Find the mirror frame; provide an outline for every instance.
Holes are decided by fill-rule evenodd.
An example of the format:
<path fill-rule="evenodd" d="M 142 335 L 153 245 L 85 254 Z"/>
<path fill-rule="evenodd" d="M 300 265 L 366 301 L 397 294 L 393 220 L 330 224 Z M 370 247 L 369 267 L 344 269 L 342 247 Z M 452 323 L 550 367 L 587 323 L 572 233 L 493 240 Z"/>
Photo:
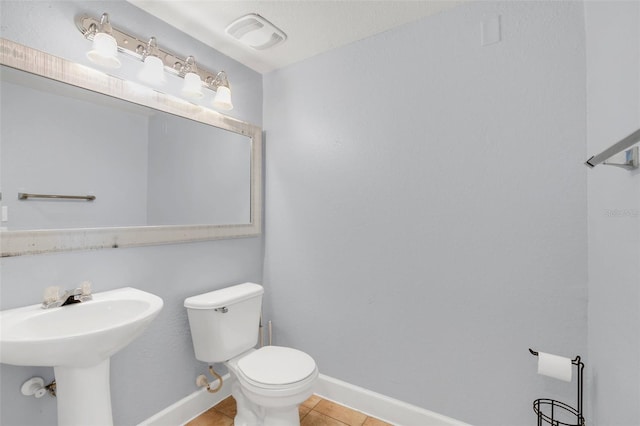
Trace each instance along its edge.
<path fill-rule="evenodd" d="M 251 152 L 250 224 L 151 226 L 110 227 L 0 231 L 0 245 L 1 257 L 8 257 L 43 253 L 181 243 L 222 239 L 253 237 L 261 235 L 262 229 L 262 129 L 257 126 L 222 114 L 210 109 L 190 103 L 174 96 L 151 90 L 141 92 L 138 84 L 134 83 L 8 40 L 0 38 L 0 64 L 112 97 L 241 134 L 250 138 Z"/>

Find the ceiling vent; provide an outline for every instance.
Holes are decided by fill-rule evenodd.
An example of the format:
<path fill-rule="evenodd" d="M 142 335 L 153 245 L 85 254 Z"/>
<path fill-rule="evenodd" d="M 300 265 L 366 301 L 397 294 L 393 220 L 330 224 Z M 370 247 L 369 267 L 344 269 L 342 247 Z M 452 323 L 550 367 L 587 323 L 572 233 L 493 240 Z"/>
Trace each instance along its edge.
<path fill-rule="evenodd" d="M 239 18 L 226 27 L 225 32 L 242 43 L 256 50 L 264 50 L 277 45 L 285 41 L 287 37 L 285 33 L 263 17 L 257 14 L 249 14 Z"/>

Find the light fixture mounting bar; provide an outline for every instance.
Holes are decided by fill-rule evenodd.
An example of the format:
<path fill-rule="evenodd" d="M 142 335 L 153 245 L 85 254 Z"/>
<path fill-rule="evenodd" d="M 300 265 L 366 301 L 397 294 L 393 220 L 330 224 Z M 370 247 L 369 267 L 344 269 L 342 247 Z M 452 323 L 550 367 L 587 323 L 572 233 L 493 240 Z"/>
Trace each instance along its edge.
<path fill-rule="evenodd" d="M 111 35 L 115 38 L 119 51 L 130 55 L 142 61 L 145 48 L 148 44 L 150 40 L 144 40 L 113 27 Z M 158 47 L 157 50 L 158 57 L 162 60 L 165 70 L 184 78 L 185 70 L 191 69 L 187 63 L 187 58 L 183 59 L 172 53 Z M 75 22 L 78 29 L 88 40 L 93 40 L 95 28 L 100 28 L 100 20 L 86 15 L 76 16 Z M 198 64 L 195 71 L 200 77 L 206 87 L 215 90 L 219 87 L 221 81 L 219 77 L 225 71 L 215 72 L 211 72 L 202 67 Z"/>

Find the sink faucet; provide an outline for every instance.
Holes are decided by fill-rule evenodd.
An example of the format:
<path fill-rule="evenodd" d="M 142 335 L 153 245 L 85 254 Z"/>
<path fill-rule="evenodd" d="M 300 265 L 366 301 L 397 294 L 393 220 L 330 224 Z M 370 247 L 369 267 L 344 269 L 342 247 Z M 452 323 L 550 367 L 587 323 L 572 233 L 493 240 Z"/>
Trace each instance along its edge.
<path fill-rule="evenodd" d="M 58 286 L 46 287 L 44 294 L 44 300 L 42 303 L 42 308 L 45 309 L 59 307 L 82 302 L 92 299 L 91 290 L 91 283 L 85 280 L 80 287 L 69 290 L 65 290 L 61 296 L 60 294 L 60 290 Z"/>

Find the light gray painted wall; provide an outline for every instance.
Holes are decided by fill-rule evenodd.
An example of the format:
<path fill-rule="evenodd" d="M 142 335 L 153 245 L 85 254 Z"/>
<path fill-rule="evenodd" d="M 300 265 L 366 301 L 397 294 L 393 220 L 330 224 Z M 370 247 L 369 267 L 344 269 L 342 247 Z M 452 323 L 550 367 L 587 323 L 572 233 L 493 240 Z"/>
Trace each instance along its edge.
<path fill-rule="evenodd" d="M 156 294 L 164 299 L 165 305 L 159 316 L 144 335 L 112 358 L 111 371 L 114 420 L 117 425 L 130 425 L 138 423 L 194 391 L 196 375 L 206 372 L 206 366 L 194 357 L 183 300 L 189 296 L 244 281 L 260 281 L 262 277 L 262 238 L 252 238 L 214 242 L 33 256 L 2 259 L 0 265 L 0 310 L 35 303 L 41 300 L 43 287 L 55 284 L 68 288 L 86 279 L 92 280 L 95 292 L 130 285 Z M 258 125 L 262 125 L 262 80 L 260 75 L 196 41 L 123 1 L 64 1 L 12 2 L 1 1 L 0 6 L 1 36 L 69 59 L 82 61 L 89 45 L 75 28 L 73 16 L 87 12 L 97 16 L 104 11 L 110 12 L 113 24 L 142 36 L 156 35 L 160 43 L 172 51 L 195 55 L 209 69 L 224 68 L 230 75 L 236 107 L 231 115 Z M 53 370 L 49 368 L 28 368 L 0 365 L 0 424 L 9 426 L 22 425 L 56 425 L 55 401 L 51 398 L 33 399 L 20 395 L 20 383 L 34 375 L 41 375 L 48 380 L 53 379 Z"/>
<path fill-rule="evenodd" d="M 607 166 L 599 166 L 588 172 L 589 278 L 589 320 L 588 331 L 589 355 L 587 363 L 589 369 L 591 396 L 588 406 L 591 423 L 595 425 L 637 425 L 640 420 L 640 171 L 630 172 Z M 589 155 L 597 154 L 640 126 L 640 4 L 636 1 L 621 2 L 585 2 L 587 53 L 587 138 Z"/>
<path fill-rule="evenodd" d="M 294 345 L 315 356 L 322 373 L 477 425 L 533 425 L 532 399 L 544 396 L 573 401 L 576 386 L 536 375 L 536 360 L 528 352 L 527 347 L 568 356 L 586 353 L 587 269 L 585 134 L 585 50 L 583 5 L 578 2 L 475 2 L 315 57 L 264 76 L 264 117 L 267 134 L 266 171 L 266 242 L 265 279 L 270 319 L 274 320 L 275 344 Z M 501 15 L 503 42 L 480 47 L 480 23 L 484 18 Z"/>

